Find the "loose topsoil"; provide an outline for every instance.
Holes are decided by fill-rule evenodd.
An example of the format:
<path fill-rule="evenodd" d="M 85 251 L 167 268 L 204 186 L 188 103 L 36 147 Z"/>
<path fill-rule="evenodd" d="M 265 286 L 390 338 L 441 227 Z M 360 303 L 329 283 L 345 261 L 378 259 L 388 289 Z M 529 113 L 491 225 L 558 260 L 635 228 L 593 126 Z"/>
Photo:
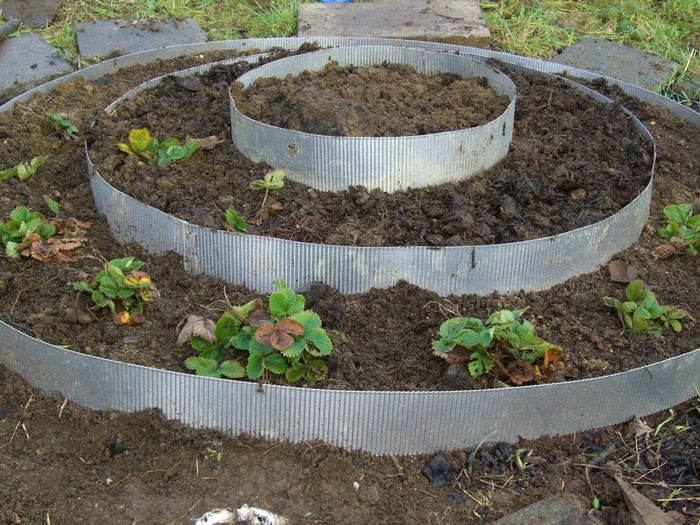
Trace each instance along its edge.
<path fill-rule="evenodd" d="M 175 79 L 123 106 L 110 118 L 99 113 L 109 102 L 144 79 L 192 65 L 182 60 L 131 69 L 95 82 L 78 81 L 0 115 L 1 169 L 45 153 L 51 156 L 37 174 L 23 183 L 14 178 L 4 184 L 0 200 L 2 218 L 20 204 L 50 215 L 42 196 L 58 200 L 63 214 L 94 223 L 74 264 L 0 259 L 0 311 L 3 321 L 41 339 L 94 355 L 181 371 L 191 349 L 175 346 L 176 324 L 187 312 L 216 318 L 226 297 L 235 305 L 260 295 L 236 285 L 185 272 L 177 255 L 151 256 L 136 246 L 118 246 L 92 204 L 82 144 L 58 137 L 39 109 L 64 113 L 87 137 L 99 171 L 121 189 L 159 208 L 201 225 L 223 227 L 223 210 L 230 207 L 259 222 L 257 233 L 318 242 L 371 245 L 495 243 L 546 236 L 600 220 L 623 207 L 647 184 L 650 153 L 618 108 L 600 105 L 555 81 L 508 72 L 519 86 L 515 134 L 509 157 L 489 173 L 460 184 L 390 195 L 354 188 L 336 195 L 313 191 L 290 182 L 271 198 L 283 205 L 280 214 L 257 215 L 262 195 L 251 195 L 247 184 L 270 170 L 235 156 L 229 142 L 227 94 L 232 82 L 246 67 L 223 67 L 185 87 Z M 276 446 L 187 430 L 146 415 L 96 414 L 33 391 L 14 375 L 0 369 L 0 463 L 5 474 L 0 485 L 5 523 L 122 522 L 179 523 L 215 506 L 261 505 L 291 516 L 301 523 L 483 523 L 546 495 L 567 491 L 604 500 L 598 516 L 611 523 L 628 523 L 620 495 L 604 468 L 579 467 L 593 454 L 604 454 L 630 478 L 649 479 L 648 489 L 684 485 L 684 494 L 697 494 L 697 442 L 700 425 L 696 405 L 678 407 L 674 421 L 688 430 L 661 433 L 635 448 L 621 428 L 517 445 L 532 453 L 531 468 L 517 470 L 514 449 L 504 445 L 447 455 L 456 477 L 446 488 L 431 487 L 419 473 L 427 458 L 409 458 L 395 462 L 340 452 L 326 445 Z M 526 307 L 541 336 L 564 347 L 566 371 L 558 380 L 596 376 L 646 364 L 700 347 L 698 288 L 700 267 L 689 255 L 656 262 L 648 252 L 660 242 L 654 230 L 663 225 L 663 206 L 688 201 L 699 211 L 698 183 L 700 138 L 696 129 L 665 113 L 614 94 L 649 126 L 658 144 L 651 219 L 639 242 L 617 257 L 635 266 L 662 303 L 679 305 L 690 313 L 681 335 L 632 336 L 621 331 L 617 316 L 601 302 L 604 295 L 622 298 L 624 286 L 610 281 L 606 268 L 540 293 L 442 298 L 407 283 L 348 297 L 320 283 L 305 292 L 308 306 L 319 314 L 337 346 L 329 360 L 330 376 L 317 387 L 376 390 L 423 390 L 491 387 L 492 376 L 475 382 L 465 372 L 445 374 L 446 364 L 429 351 L 446 308 L 483 319 L 495 309 Z M 141 258 L 162 296 L 146 308 L 143 326 L 116 327 L 105 314 L 86 325 L 68 324 L 63 317 L 67 307 L 86 307 L 86 298 L 71 290 L 71 283 L 102 268 L 103 261 L 128 255 Z M 146 127 L 159 138 L 216 135 L 225 142 L 181 164 L 149 169 L 116 149 L 134 127 Z M 697 505 L 677 497 L 671 507 L 693 516 Z M 652 495 L 667 498 L 669 489 Z"/>
<path fill-rule="evenodd" d="M 367 137 L 391 137 L 429 134 L 469 128 L 485 124 L 501 115 L 510 103 L 507 97 L 497 95 L 488 85 L 485 77 L 463 78 L 455 74 L 441 73 L 427 76 L 417 73 L 413 67 L 399 64 L 384 64 L 372 67 L 339 66 L 337 62 L 330 62 L 320 72 L 306 71 L 298 75 L 281 78 L 259 78 L 246 88 L 239 82 L 234 83 L 231 94 L 236 101 L 238 110 L 252 119 L 275 126 L 319 135 Z"/>

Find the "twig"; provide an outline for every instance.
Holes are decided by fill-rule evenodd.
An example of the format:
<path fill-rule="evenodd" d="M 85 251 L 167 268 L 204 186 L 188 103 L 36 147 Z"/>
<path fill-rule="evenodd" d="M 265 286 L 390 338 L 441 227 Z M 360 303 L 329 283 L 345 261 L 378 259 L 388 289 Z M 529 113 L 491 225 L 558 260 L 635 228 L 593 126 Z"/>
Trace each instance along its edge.
<path fill-rule="evenodd" d="M 179 517 L 179 520 L 181 520 L 195 508 L 202 500 L 202 498 L 201 498 L 195 502 L 186 512 Z"/>
<path fill-rule="evenodd" d="M 26 412 L 30 404 L 33 400 L 33 392 L 29 398 L 23 409 L 22 413 L 20 414 L 19 419 L 11 436 L 8 442 L 0 448 L 0 450 L 8 446 L 13 440 L 20 426 L 22 426 L 28 441 L 29 439 L 29 435 L 26 429 L 26 427 L 23 423 L 22 419 Z"/>
<path fill-rule="evenodd" d="M 18 303 L 20 296 L 24 289 L 20 289 L 17 294 L 16 298 L 10 310 L 10 315 L 14 315 L 14 310 L 16 306 Z"/>
<path fill-rule="evenodd" d="M 69 399 L 65 398 L 61 406 L 58 415 L 59 420 L 62 416 L 63 411 L 67 404 L 68 400 Z"/>

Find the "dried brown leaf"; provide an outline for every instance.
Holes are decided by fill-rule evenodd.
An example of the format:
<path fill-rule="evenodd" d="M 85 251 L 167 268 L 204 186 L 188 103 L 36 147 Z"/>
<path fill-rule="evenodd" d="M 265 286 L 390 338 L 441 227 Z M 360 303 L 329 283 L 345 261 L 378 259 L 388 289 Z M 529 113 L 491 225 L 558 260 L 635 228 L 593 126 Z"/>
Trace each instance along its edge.
<path fill-rule="evenodd" d="M 200 149 L 205 150 L 210 150 L 220 143 L 225 140 L 219 139 L 216 135 L 210 136 L 198 139 L 200 142 Z"/>
<path fill-rule="evenodd" d="M 216 331 L 216 325 L 212 320 L 194 315 L 189 314 L 179 322 L 176 328 L 178 335 L 176 344 L 180 346 L 189 341 L 191 337 L 196 336 L 213 343 L 216 342 L 215 329 Z"/>
<path fill-rule="evenodd" d="M 608 265 L 611 280 L 615 282 L 624 283 L 629 283 L 637 277 L 639 272 L 635 267 L 621 260 L 612 260 Z"/>
<path fill-rule="evenodd" d="M 680 254 L 684 253 L 688 246 L 688 243 L 678 236 L 672 238 L 667 242 L 653 249 L 651 252 L 652 257 L 656 260 L 664 260 Z"/>

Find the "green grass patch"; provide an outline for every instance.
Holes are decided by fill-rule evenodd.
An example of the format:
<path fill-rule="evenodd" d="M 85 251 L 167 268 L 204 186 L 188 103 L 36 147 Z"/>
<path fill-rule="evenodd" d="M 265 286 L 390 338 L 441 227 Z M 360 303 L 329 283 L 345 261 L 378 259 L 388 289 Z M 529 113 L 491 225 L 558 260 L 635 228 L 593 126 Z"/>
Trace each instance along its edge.
<path fill-rule="evenodd" d="M 612 2 L 607 0 L 532 0 L 523 2 L 519 0 L 484 0 L 480 4 L 492 34 L 493 45 L 507 52 L 546 59 L 555 55 L 558 50 L 574 43 L 585 36 L 597 36 L 669 59 L 679 63 L 680 67 L 672 82 L 681 81 L 687 78 L 700 76 L 700 61 L 696 50 L 700 44 L 700 16 L 694 16 L 690 13 L 700 13 L 700 0 L 620 0 Z M 659 86 L 660 92 L 669 86 Z"/>

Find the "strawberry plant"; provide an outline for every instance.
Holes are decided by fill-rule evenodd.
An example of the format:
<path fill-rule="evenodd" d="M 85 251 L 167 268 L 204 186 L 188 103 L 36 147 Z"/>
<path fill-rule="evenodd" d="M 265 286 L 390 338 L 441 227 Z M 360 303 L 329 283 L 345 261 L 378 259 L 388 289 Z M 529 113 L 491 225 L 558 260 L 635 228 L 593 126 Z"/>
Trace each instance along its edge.
<path fill-rule="evenodd" d="M 23 162 L 13 167 L 0 171 L 0 181 L 6 181 L 13 177 L 17 177 L 19 180 L 24 181 L 33 176 L 49 157 L 48 155 L 34 157 L 29 161 Z"/>
<path fill-rule="evenodd" d="M 8 223 L 0 223 L 0 233 L 2 242 L 5 247 L 5 252 L 8 257 L 17 260 L 21 260 L 21 252 L 30 246 L 33 241 L 45 242 L 56 233 L 56 227 L 45 220 L 44 216 L 37 212 L 33 212 L 25 207 L 17 207 L 10 214 Z"/>
<path fill-rule="evenodd" d="M 121 143 L 118 145 L 120 150 L 134 156 L 151 165 L 156 165 L 160 166 L 173 162 L 180 162 L 186 160 L 194 154 L 201 146 L 201 141 L 198 139 L 188 139 L 184 145 L 176 138 L 168 138 L 160 142 L 155 138 L 151 136 L 147 128 L 133 129 L 129 132 L 128 143 Z"/>
<path fill-rule="evenodd" d="M 697 255 L 700 250 L 700 215 L 693 215 L 692 204 L 680 204 L 678 205 L 670 205 L 664 208 L 664 214 L 667 220 L 667 225 L 657 231 L 658 235 L 663 239 L 667 240 L 673 244 L 682 251 L 689 255 Z"/>
<path fill-rule="evenodd" d="M 46 119 L 53 124 L 56 132 L 66 140 L 77 140 L 79 131 L 77 127 L 68 119 L 62 116 L 61 114 L 53 112 L 47 112 L 46 110 L 42 110 Z"/>
<path fill-rule="evenodd" d="M 294 382 L 301 380 L 316 381 L 323 379 L 327 373 L 327 367 L 322 358 L 332 352 L 332 341 L 322 327 L 320 317 L 312 311 L 305 309 L 305 298 L 290 289 L 282 279 L 274 281 L 277 288 L 269 297 L 269 313 L 263 312 L 261 300 L 254 300 L 242 306 L 237 306 L 222 315 L 209 337 L 192 336 L 189 343 L 200 355 L 186 359 L 185 366 L 200 375 L 220 377 L 260 379 L 266 370 L 275 374 L 284 374 L 287 381 Z M 223 351 L 228 348 L 241 351 L 246 360 L 245 367 L 238 360 L 223 360 Z"/>
<path fill-rule="evenodd" d="M 484 322 L 478 318 L 468 317 L 455 317 L 444 322 L 439 329 L 440 338 L 433 342 L 434 354 L 447 360 L 449 364 L 468 362 L 468 369 L 471 376 L 476 378 L 490 372 L 496 367 L 513 383 L 518 385 L 531 381 L 541 381 L 549 379 L 555 369 L 560 368 L 563 349 L 536 336 L 534 326 L 528 321 L 519 321 L 526 309 L 519 310 L 503 310 L 495 312 Z"/>
<path fill-rule="evenodd" d="M 29 257 L 44 262 L 55 260 L 61 262 L 75 262 L 75 258 L 68 253 L 82 246 L 85 239 L 85 231 L 91 227 L 90 223 L 71 218 L 65 219 L 59 218 L 60 210 L 57 202 L 45 196 L 44 200 L 49 208 L 57 217 L 48 219 L 38 212 L 33 212 L 25 207 L 17 207 L 10 215 L 10 220 L 5 223 L 0 222 L 0 240 L 5 247 L 6 256 L 19 261 L 22 257 Z"/>
<path fill-rule="evenodd" d="M 673 306 L 660 305 L 656 299 L 655 294 L 646 288 L 642 280 L 636 279 L 629 283 L 625 291 L 626 301 L 621 301 L 613 297 L 606 296 L 602 299 L 606 305 L 615 309 L 624 327 L 632 334 L 650 333 L 658 337 L 662 335 L 662 328 L 669 328 L 675 332 L 679 332 L 683 329 L 680 320 L 686 316 L 688 312 Z"/>
<path fill-rule="evenodd" d="M 143 311 L 144 305 L 151 302 L 159 297 L 159 293 L 147 273 L 140 270 L 145 264 L 133 257 L 110 260 L 103 270 L 97 273 L 91 282 L 83 281 L 75 282 L 72 287 L 76 290 L 91 293 L 91 298 L 97 308 L 109 308 L 113 315 L 113 322 L 118 325 L 135 325 L 143 322 Z"/>

